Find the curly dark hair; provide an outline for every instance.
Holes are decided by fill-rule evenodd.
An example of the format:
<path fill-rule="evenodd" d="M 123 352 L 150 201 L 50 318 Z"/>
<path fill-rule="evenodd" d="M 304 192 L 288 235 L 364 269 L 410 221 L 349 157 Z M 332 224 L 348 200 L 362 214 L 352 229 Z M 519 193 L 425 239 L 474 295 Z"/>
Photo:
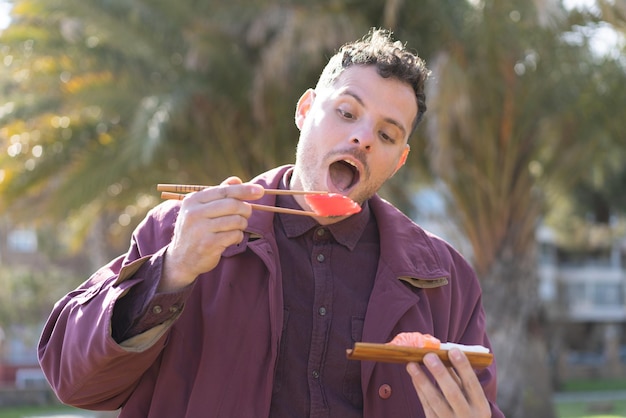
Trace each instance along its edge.
<path fill-rule="evenodd" d="M 425 101 L 424 87 L 430 72 L 426 67 L 425 63 L 417 54 L 407 50 L 401 42 L 393 40 L 391 31 L 373 28 L 360 40 L 345 44 L 339 50 L 329 61 L 322 72 L 317 84 L 318 88 L 331 86 L 343 71 L 353 65 L 375 65 L 378 73 L 382 77 L 387 78 L 392 77 L 408 84 L 413 88 L 417 103 L 418 111 L 412 127 L 412 132 L 417 127 L 427 109 Z"/>

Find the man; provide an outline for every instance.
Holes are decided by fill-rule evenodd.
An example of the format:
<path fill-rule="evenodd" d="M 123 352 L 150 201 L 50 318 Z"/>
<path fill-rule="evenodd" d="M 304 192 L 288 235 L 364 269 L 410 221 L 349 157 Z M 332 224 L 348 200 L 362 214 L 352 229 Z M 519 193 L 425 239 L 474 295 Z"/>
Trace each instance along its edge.
<path fill-rule="evenodd" d="M 295 165 L 276 168 L 245 184 L 239 178 L 227 178 L 221 185 L 188 195 L 182 202 L 166 202 L 153 210 L 134 233 L 128 253 L 108 264 L 57 304 L 41 336 L 40 363 L 61 401 L 80 407 L 98 409 L 121 409 L 120 417 L 502 417 L 495 403 L 495 365 L 476 373 L 459 350 L 449 353 L 455 368 L 448 370 L 435 355 L 426 355 L 425 366 L 351 361 L 344 354 L 357 341 L 384 343 L 403 331 L 427 332 L 445 341 L 488 346 L 479 286 L 471 267 L 447 243 L 425 232 L 375 193 L 404 164 L 409 150 L 408 140 L 425 110 L 423 88 L 428 72 L 421 60 L 392 39 L 387 31 L 375 30 L 361 41 L 343 46 L 324 70 L 315 89 L 306 91 L 297 103 L 295 121 L 300 133 Z M 321 218 L 253 211 L 248 201 L 293 208 L 310 209 L 303 197 L 264 195 L 264 188 L 329 191 L 346 195 L 363 205 L 360 213 L 351 216 Z"/>

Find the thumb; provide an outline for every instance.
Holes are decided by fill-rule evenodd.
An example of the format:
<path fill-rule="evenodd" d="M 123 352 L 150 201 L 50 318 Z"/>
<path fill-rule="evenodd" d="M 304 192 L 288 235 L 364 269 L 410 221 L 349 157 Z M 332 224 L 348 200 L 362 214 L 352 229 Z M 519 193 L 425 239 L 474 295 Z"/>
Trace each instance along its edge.
<path fill-rule="evenodd" d="M 227 178 L 220 184 L 223 186 L 227 185 L 231 185 L 242 184 L 243 182 L 239 177 L 235 176 L 232 176 Z"/>

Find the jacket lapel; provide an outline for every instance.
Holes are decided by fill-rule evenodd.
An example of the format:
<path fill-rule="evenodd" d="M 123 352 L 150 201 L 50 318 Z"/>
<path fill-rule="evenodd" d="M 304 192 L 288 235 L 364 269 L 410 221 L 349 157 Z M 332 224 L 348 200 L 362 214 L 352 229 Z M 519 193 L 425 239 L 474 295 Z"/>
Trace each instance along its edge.
<path fill-rule="evenodd" d="M 447 285 L 450 274 L 443 266 L 426 233 L 412 221 L 394 207 L 375 195 L 370 201 L 370 205 L 379 225 L 380 243 L 380 257 L 376 279 L 369 302 L 363 330 L 363 342 L 382 343 L 390 341 L 402 318 L 406 316 L 407 312 L 419 304 L 421 292 L 413 290 L 412 288 L 426 289 Z M 362 362 L 362 382 L 366 383 L 365 388 L 369 382 L 376 362 Z M 430 322 L 430 318 L 421 318 L 424 323 Z"/>

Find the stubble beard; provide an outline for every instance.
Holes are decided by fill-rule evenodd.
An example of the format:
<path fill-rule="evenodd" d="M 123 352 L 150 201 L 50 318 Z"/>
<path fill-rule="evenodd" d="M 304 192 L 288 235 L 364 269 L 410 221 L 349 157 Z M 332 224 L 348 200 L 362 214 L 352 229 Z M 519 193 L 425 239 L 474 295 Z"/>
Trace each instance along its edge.
<path fill-rule="evenodd" d="M 316 165 L 318 160 L 316 152 L 306 152 L 299 144 L 296 155 L 296 164 L 294 170 L 294 176 L 304 191 L 323 190 L 327 190 L 328 188 L 325 182 L 326 174 L 322 167 Z M 370 185 L 364 188 L 362 183 L 356 190 L 354 195 L 350 197 L 361 206 L 367 200 L 376 194 L 380 186 L 376 185 Z M 324 177 L 320 180 L 317 174 L 322 173 Z M 320 161 L 326 161 L 325 157 Z M 362 176 L 366 175 L 362 172 Z"/>

